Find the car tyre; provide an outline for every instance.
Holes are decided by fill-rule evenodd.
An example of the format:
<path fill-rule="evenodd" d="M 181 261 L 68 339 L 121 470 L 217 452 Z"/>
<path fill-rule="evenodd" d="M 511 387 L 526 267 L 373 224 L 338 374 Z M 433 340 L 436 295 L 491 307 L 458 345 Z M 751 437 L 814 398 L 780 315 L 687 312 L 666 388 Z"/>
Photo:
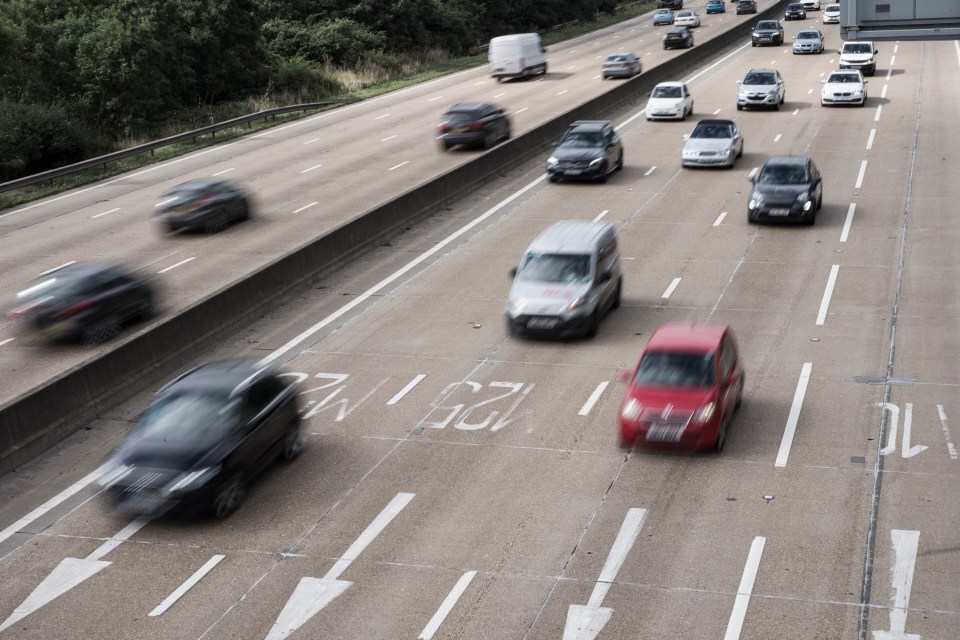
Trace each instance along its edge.
<path fill-rule="evenodd" d="M 138 309 L 137 316 L 140 320 L 149 320 L 155 313 L 155 303 L 152 295 L 148 295 L 141 302 Z"/>
<path fill-rule="evenodd" d="M 745 384 L 745 376 L 741 373 L 741 378 L 740 387 L 735 403 L 735 408 L 739 408 L 742 405 L 743 391 Z"/>
<path fill-rule="evenodd" d="M 111 316 L 92 326 L 87 328 L 83 332 L 83 343 L 88 346 L 93 346 L 104 342 L 115 336 L 120 332 L 121 326 L 119 319 L 115 316 Z"/>
<path fill-rule="evenodd" d="M 725 423 L 722 423 L 718 431 L 717 439 L 715 445 L 715 449 L 717 453 L 721 452 L 724 446 L 726 439 L 727 433 L 727 427 Z"/>
<path fill-rule="evenodd" d="M 586 332 L 585 336 L 590 339 L 595 338 L 597 335 L 601 319 L 599 311 L 599 308 L 594 311 L 591 317 L 590 323 Z"/>
<path fill-rule="evenodd" d="M 241 474 L 237 474 L 223 485 L 218 491 L 212 504 L 213 514 L 217 519 L 225 519 L 240 507 L 245 497 L 246 493 L 246 488 Z"/>
<path fill-rule="evenodd" d="M 608 168 L 606 164 L 607 163 L 603 163 L 600 168 L 600 172 L 597 181 L 602 184 L 606 183 L 608 179 Z"/>
<path fill-rule="evenodd" d="M 613 300 L 611 304 L 611 309 L 616 309 L 620 308 L 621 304 L 622 290 L 622 278 L 618 278 L 617 286 L 613 296 Z"/>
<path fill-rule="evenodd" d="M 554 175 L 548 174 L 548 181 L 554 183 L 558 182 L 559 178 L 558 176 Z"/>
<path fill-rule="evenodd" d="M 483 143 L 483 147 L 486 151 L 496 145 L 496 138 L 493 133 L 488 131 L 484 136 Z"/>
<path fill-rule="evenodd" d="M 624 164 L 624 155 L 625 154 L 621 153 L 617 164 L 615 170 L 616 172 L 622 171 Z"/>
<path fill-rule="evenodd" d="M 303 451 L 305 447 L 299 420 L 297 420 L 291 427 L 284 440 L 283 455 L 285 461 L 292 461 L 298 457 Z"/>
<path fill-rule="evenodd" d="M 736 104 L 738 105 L 736 107 L 738 111 L 742 111 L 744 107 L 740 104 Z"/>

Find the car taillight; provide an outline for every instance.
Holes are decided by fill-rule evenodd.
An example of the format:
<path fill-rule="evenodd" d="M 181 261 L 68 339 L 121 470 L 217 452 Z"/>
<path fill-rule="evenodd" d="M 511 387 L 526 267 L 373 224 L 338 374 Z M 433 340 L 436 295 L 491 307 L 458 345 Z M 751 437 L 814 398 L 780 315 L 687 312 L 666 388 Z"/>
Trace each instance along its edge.
<path fill-rule="evenodd" d="M 448 127 L 448 122 L 444 122 L 439 124 L 436 126 L 437 133 L 438 132 L 442 133 L 446 131 Z"/>
<path fill-rule="evenodd" d="M 93 306 L 97 301 L 93 299 L 88 299 L 75 304 L 52 315 L 53 319 L 65 319 L 75 315 Z"/>
<path fill-rule="evenodd" d="M 198 209 L 202 208 L 212 203 L 214 199 L 213 196 L 206 196 L 197 200 L 193 201 L 192 206 L 193 208 Z"/>
<path fill-rule="evenodd" d="M 479 122 L 474 122 L 469 125 L 469 129 L 475 131 L 484 129 L 483 128 L 483 123 Z"/>

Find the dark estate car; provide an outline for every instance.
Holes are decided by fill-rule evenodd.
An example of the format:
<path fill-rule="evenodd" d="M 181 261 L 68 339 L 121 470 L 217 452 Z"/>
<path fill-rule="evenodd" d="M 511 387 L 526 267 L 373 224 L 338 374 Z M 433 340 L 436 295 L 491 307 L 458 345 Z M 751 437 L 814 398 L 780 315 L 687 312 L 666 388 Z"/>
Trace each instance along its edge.
<path fill-rule="evenodd" d="M 546 170 L 548 178 L 552 183 L 562 178 L 583 178 L 606 182 L 609 174 L 622 169 L 624 153 L 622 143 L 610 121 L 575 121 L 568 129 L 547 161 Z"/>
<path fill-rule="evenodd" d="M 503 109 L 491 103 L 482 102 L 480 103 L 458 103 L 449 108 L 436 128 L 438 141 L 442 150 L 446 150 L 455 145 L 481 146 L 485 149 L 489 149 L 501 141 L 509 139 L 511 135 L 510 120 Z"/>
<path fill-rule="evenodd" d="M 792 3 L 787 5 L 784 16 L 785 21 L 786 20 L 806 19 L 806 12 L 802 4 L 798 3 Z"/>
<path fill-rule="evenodd" d="M 765 218 L 769 220 L 792 219 L 811 225 L 815 223 L 816 213 L 822 206 L 822 176 L 812 160 L 801 156 L 775 156 L 768 159 L 756 176 L 749 179 L 754 185 L 749 197 L 748 206 L 748 222 L 753 223 Z"/>
<path fill-rule="evenodd" d="M 694 41 L 692 32 L 686 27 L 675 27 L 669 29 L 664 37 L 663 42 L 664 49 L 669 49 L 678 47 L 689 48 L 694 46 Z"/>
<path fill-rule="evenodd" d="M 133 319 L 150 317 L 154 311 L 154 293 L 149 283 L 119 264 L 70 264 L 46 273 L 17 294 L 15 305 L 8 313 L 8 318 L 27 318 L 32 338 L 38 340 L 80 340 L 87 344 L 97 344 L 110 338 L 120 331 L 123 324 Z"/>
<path fill-rule="evenodd" d="M 299 385 L 282 380 L 274 369 L 247 362 L 221 362 L 202 365 L 178 377 L 160 389 L 124 442 L 112 453 L 107 463 L 108 468 L 99 481 L 120 512 L 158 517 L 172 508 L 209 510 L 218 518 L 225 517 L 238 508 L 244 497 L 247 484 L 277 456 L 290 460 L 298 456 L 303 448 L 296 396 Z"/>
<path fill-rule="evenodd" d="M 738 0 L 736 10 L 736 15 L 747 14 L 753 14 L 757 13 L 757 4 L 755 0 Z"/>
<path fill-rule="evenodd" d="M 219 231 L 225 228 L 232 222 L 246 220 L 251 216 L 251 206 L 249 197 L 245 191 L 228 181 L 216 180 L 194 180 L 179 185 L 164 194 L 156 205 L 157 213 L 168 231 L 172 232 L 183 229 L 197 229 L 210 233 Z"/>
<path fill-rule="evenodd" d="M 777 20 L 761 20 L 756 25 L 752 33 L 752 46 L 757 46 L 761 44 L 766 44 L 781 45 L 784 41 L 784 31 L 782 25 Z"/>

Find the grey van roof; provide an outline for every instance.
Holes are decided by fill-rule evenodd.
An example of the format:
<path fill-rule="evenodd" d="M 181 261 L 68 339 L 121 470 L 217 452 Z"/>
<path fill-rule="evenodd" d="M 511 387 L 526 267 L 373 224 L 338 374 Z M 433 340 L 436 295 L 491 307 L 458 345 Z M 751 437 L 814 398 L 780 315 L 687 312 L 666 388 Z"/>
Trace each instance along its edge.
<path fill-rule="evenodd" d="M 572 220 L 555 222 L 534 239 L 528 250 L 535 252 L 562 253 L 579 253 L 590 252 L 603 238 L 607 233 L 613 233 L 613 226 L 608 223 Z"/>

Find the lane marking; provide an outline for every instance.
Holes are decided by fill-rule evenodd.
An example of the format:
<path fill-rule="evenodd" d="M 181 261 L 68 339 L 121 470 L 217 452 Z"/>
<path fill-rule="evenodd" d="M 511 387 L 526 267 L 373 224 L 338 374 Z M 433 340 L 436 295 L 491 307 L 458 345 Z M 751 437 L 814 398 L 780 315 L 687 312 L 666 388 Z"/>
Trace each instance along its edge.
<path fill-rule="evenodd" d="M 562 95 L 568 92 L 567 88 L 555 94 L 558 95 Z"/>
<path fill-rule="evenodd" d="M 514 112 L 516 114 L 518 114 L 528 109 L 528 107 L 524 107 Z"/>
<path fill-rule="evenodd" d="M 894 65 L 896 56 L 891 56 L 890 65 L 892 67 Z"/>
<path fill-rule="evenodd" d="M 0 346 L 6 345 L 7 344 L 13 341 L 16 338 L 9 338 L 1 341 L 0 342 Z M 10 536 L 3 536 L 1 532 L 0 535 L 0 541 L 4 540 L 5 538 Z"/>
<path fill-rule="evenodd" d="M 419 384 L 422 380 L 426 378 L 426 374 L 418 374 L 404 387 L 385 404 L 390 405 L 395 405 L 408 393 Z"/>
<path fill-rule="evenodd" d="M 130 523 L 119 532 L 107 540 L 99 547 L 87 556 L 86 560 L 101 560 L 103 556 L 111 551 L 127 540 L 150 521 L 146 518 L 137 518 Z"/>
<path fill-rule="evenodd" d="M 671 283 L 662 295 L 662 299 L 668 299 L 674 291 L 679 284 L 682 278 L 678 277 L 673 279 Z"/>
<path fill-rule="evenodd" d="M 77 261 L 73 260 L 65 263 L 56 267 L 49 269 L 40 273 L 39 276 L 44 276 L 54 272 L 58 270 L 71 265 L 76 264 Z"/>
<path fill-rule="evenodd" d="M 609 383 L 605 380 L 599 384 L 581 408 L 578 414 L 580 416 L 587 416 L 598 400 Z"/>
<path fill-rule="evenodd" d="M 597 74 L 590 79 L 594 80 L 599 79 L 601 74 Z"/>
<path fill-rule="evenodd" d="M 787 421 L 775 464 L 776 467 L 785 467 L 788 458 L 806 391 L 812 371 L 812 363 L 808 362 L 803 364 L 800 376 L 791 408 Z"/>
<path fill-rule="evenodd" d="M 415 494 L 402 492 L 397 494 L 354 542 L 343 555 L 325 575 L 324 579 L 336 580 L 352 563 L 360 554 L 387 526 L 403 509 L 414 498 Z"/>
<path fill-rule="evenodd" d="M 759 168 L 760 167 L 755 167 L 751 169 L 751 170 L 748 174 L 747 178 L 753 177 L 758 172 Z"/>
<path fill-rule="evenodd" d="M 212 174 L 213 177 L 219 176 L 225 174 L 234 170 L 235 169 L 231 167 L 218 172 Z"/>
<path fill-rule="evenodd" d="M 875 139 L 876 129 L 872 128 L 868 137 L 867 145 L 866 146 L 866 150 L 871 150 Z"/>
<path fill-rule="evenodd" d="M 868 162 L 867 160 L 862 160 L 860 168 L 855 184 L 855 188 L 860 189 L 862 186 L 863 181 Z"/>
<path fill-rule="evenodd" d="M 765 544 L 765 537 L 758 536 L 753 539 L 748 555 L 729 621 L 725 633 L 724 640 L 739 640 L 750 600 L 755 580 Z"/>
<path fill-rule="evenodd" d="M 464 592 L 476 574 L 476 571 L 469 571 L 464 573 L 441 604 L 439 608 L 420 634 L 418 640 L 431 640 L 438 629 Z"/>
<path fill-rule="evenodd" d="M 928 446 L 922 445 L 915 445 L 911 446 L 912 424 L 912 413 L 913 403 L 905 403 L 904 424 L 904 428 L 901 451 L 901 456 L 905 459 L 911 458 L 928 448 Z"/>
<path fill-rule="evenodd" d="M 115 212 L 120 211 L 120 208 L 115 208 L 108 211 L 91 216 L 91 219 L 99 218 L 99 217 L 107 215 Z"/>
<path fill-rule="evenodd" d="M 795 116 L 799 114 L 799 108 L 798 108 L 794 110 L 792 114 L 793 115 Z"/>
<path fill-rule="evenodd" d="M 723 110 L 718 108 L 713 113 L 713 115 L 716 115 L 720 113 Z"/>
<path fill-rule="evenodd" d="M 161 274 L 172 270 L 197 258 L 194 256 L 181 261 L 175 264 L 161 270 L 156 273 Z"/>
<path fill-rule="evenodd" d="M 955 47 L 957 55 L 958 60 L 958 64 L 960 64 L 960 41 L 956 40 L 954 40 Z"/>
<path fill-rule="evenodd" d="M 951 460 L 957 460 L 960 456 L 956 447 L 952 440 L 947 422 L 947 418 L 944 409 L 942 405 L 937 405 L 937 407 L 943 433 L 946 440 L 949 456 Z"/>
<path fill-rule="evenodd" d="M 889 81 L 891 78 L 892 73 L 892 69 L 888 69 L 885 79 L 887 81 Z"/>
<path fill-rule="evenodd" d="M 726 216 L 728 212 L 721 212 L 718 217 L 713 224 L 713 226 L 720 226 L 720 225 Z"/>
<path fill-rule="evenodd" d="M 890 413 L 890 418 L 887 443 L 880 451 L 880 454 L 885 456 L 896 451 L 896 446 L 899 418 L 899 407 L 891 403 L 876 403 L 884 410 Z"/>
<path fill-rule="evenodd" d="M 609 210 L 604 210 L 593 219 L 593 222 L 597 222 L 601 220 L 608 212 L 609 214 Z"/>
<path fill-rule="evenodd" d="M 322 164 L 318 164 L 301 171 L 298 173 L 303 174 L 312 171 L 318 168 L 322 167 Z"/>
<path fill-rule="evenodd" d="M 777 134 L 774 138 L 773 142 L 779 142 L 782 137 L 782 134 Z"/>
<path fill-rule="evenodd" d="M 398 137 L 398 136 L 399 135 L 395 134 L 382 139 L 381 138 L 381 142 L 385 142 Z"/>
<path fill-rule="evenodd" d="M 885 84 L 881 92 L 881 99 L 883 99 L 886 97 L 886 93 L 889 85 Z"/>
<path fill-rule="evenodd" d="M 505 92 L 501 92 L 501 93 L 494 95 L 494 98 L 498 98 L 503 96 L 507 94 Z"/>
<path fill-rule="evenodd" d="M 409 161 L 405 161 L 401 163 L 389 168 L 388 171 L 392 171 L 405 165 L 409 163 Z"/>
<path fill-rule="evenodd" d="M 388 113 L 376 117 L 375 120 L 379 120 L 390 116 L 393 114 Z M 483 82 L 479 83 L 477 84 L 483 84 L 481 83 Z"/>
<path fill-rule="evenodd" d="M 479 86 L 485 84 L 485 80 L 481 80 L 481 81 L 474 83 L 473 86 Z"/>
<path fill-rule="evenodd" d="M 313 138 L 313 139 L 306 141 L 302 144 L 307 145 L 317 141 L 321 140 L 321 138 Z"/>
<path fill-rule="evenodd" d="M 427 101 L 430 102 L 438 100 L 442 98 L 443 96 L 441 95 L 439 95 L 428 99 Z"/>
<path fill-rule="evenodd" d="M 811 94 L 812 94 L 813 90 L 814 89 L 809 89 L 808 91 L 808 95 Z"/>
<path fill-rule="evenodd" d="M 301 212 L 305 210 L 318 204 L 318 202 L 312 202 L 299 208 L 293 211 L 292 213 L 296 214 Z"/>
<path fill-rule="evenodd" d="M 657 168 L 657 166 L 653 166 L 644 173 L 644 176 L 650 176 Z"/>
<path fill-rule="evenodd" d="M 874 120 L 877 122 L 881 119 L 880 118 L 883 104 L 877 106 L 876 112 Z"/>
<path fill-rule="evenodd" d="M 568 66 L 566 70 L 568 71 L 572 70 L 576 68 L 576 65 Z"/>
<path fill-rule="evenodd" d="M 895 54 L 898 52 L 899 44 L 895 44 L 893 52 Z"/>
<path fill-rule="evenodd" d="M 183 583 L 148 614 L 148 616 L 155 617 L 161 615 L 174 604 L 195 585 L 218 564 L 227 556 L 221 554 L 217 554 L 212 557 Z"/>
<path fill-rule="evenodd" d="M 824 325 L 839 269 L 839 265 L 833 264 L 831 269 L 822 299 L 816 322 L 818 326 Z"/>
<path fill-rule="evenodd" d="M 893 605 L 889 612 L 889 631 L 874 631 L 872 635 L 875 640 L 920 640 L 920 635 L 906 634 L 906 622 L 909 609 L 909 602 L 919 541 L 919 531 L 891 529 L 891 541 L 894 554 L 894 560 L 892 564 L 892 584 L 894 592 L 892 597 Z"/>
<path fill-rule="evenodd" d="M 846 242 L 847 240 L 852 223 L 856 206 L 856 203 L 851 203 L 848 208 L 847 214 L 840 238 L 840 242 Z"/>

